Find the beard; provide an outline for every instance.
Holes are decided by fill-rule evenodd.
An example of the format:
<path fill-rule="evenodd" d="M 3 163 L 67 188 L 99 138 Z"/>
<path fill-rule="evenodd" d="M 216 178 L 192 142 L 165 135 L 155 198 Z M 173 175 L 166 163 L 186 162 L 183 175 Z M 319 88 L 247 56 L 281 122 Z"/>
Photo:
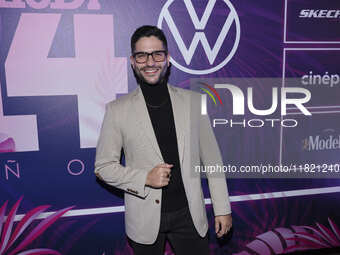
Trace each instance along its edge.
<path fill-rule="evenodd" d="M 139 85 L 145 84 L 151 86 L 159 84 L 167 84 L 171 71 L 171 62 L 169 66 L 164 66 L 164 69 L 162 70 L 156 83 L 152 84 L 149 83 L 140 72 L 138 72 L 131 66 L 132 69 L 136 80 Z"/>

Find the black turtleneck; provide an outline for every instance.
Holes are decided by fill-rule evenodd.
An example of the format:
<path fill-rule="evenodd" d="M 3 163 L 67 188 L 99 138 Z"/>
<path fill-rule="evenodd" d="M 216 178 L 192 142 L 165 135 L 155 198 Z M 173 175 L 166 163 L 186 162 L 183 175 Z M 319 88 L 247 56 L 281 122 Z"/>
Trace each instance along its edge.
<path fill-rule="evenodd" d="M 171 101 L 166 81 L 161 83 L 152 85 L 145 83 L 140 84 L 146 103 L 148 111 L 152 124 L 153 128 L 164 162 L 175 165 L 171 169 L 171 177 L 168 185 L 162 188 L 162 203 L 161 208 L 162 212 L 169 212 L 181 209 L 188 205 L 181 174 L 177 140 L 175 125 Z"/>

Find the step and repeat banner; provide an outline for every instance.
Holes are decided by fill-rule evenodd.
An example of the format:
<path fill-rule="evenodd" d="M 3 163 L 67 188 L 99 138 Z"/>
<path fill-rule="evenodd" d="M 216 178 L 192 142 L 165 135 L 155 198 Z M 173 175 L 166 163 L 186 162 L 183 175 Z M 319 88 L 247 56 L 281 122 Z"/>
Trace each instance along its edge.
<path fill-rule="evenodd" d="M 217 239 L 214 233 L 214 218 L 206 179 L 202 179 L 210 225 L 209 231 L 211 254 L 282 254 L 307 249 L 340 247 L 340 98 L 340 2 L 336 0 L 257 0 L 132 0 L 120 1 L 96 0 L 0 0 L 0 254 L 72 254 L 132 254 L 125 237 L 123 192 L 98 181 L 94 174 L 95 149 L 105 109 L 105 104 L 135 89 L 137 85 L 130 66 L 130 37 L 136 28 L 146 24 L 159 26 L 167 36 L 172 65 L 169 83 L 176 86 L 197 91 L 202 94 L 202 115 L 209 115 L 223 158 L 224 166 L 220 169 L 216 166 L 199 167 L 195 169 L 202 174 L 220 171 L 226 172 L 233 214 L 233 231 L 223 239 Z M 168 244 L 166 254 L 173 254 Z"/>

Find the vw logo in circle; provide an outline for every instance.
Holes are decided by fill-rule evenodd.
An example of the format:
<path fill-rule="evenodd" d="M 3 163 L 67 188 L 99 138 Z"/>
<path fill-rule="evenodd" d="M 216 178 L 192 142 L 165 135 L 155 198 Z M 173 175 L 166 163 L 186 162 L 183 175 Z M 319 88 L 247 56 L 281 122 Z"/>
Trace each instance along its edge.
<path fill-rule="evenodd" d="M 186 66 L 177 62 L 171 55 L 170 59 L 171 63 L 183 72 L 199 75 L 212 73 L 224 67 L 233 57 L 238 47 L 240 39 L 240 24 L 238 16 L 232 4 L 227 0 L 223 0 L 229 9 L 230 11 L 219 34 L 215 43 L 211 49 L 206 34 L 202 31 L 205 29 L 208 22 L 211 17 L 216 1 L 217 0 L 209 0 L 201 18 L 199 19 L 191 0 L 183 0 L 196 32 L 195 33 L 189 47 L 186 46 L 180 32 L 180 28 L 186 24 L 176 24 L 169 10 L 170 5 L 174 3 L 177 0 L 168 0 L 163 7 L 159 16 L 157 26 L 162 30 L 163 20 L 167 25 L 184 59 Z M 193 69 L 189 68 L 193 57 L 197 50 L 196 50 L 200 42 L 211 66 L 213 66 L 206 69 Z M 236 32 L 235 39 L 231 50 L 227 53 L 225 58 L 215 66 L 214 62 L 219 53 L 228 34 L 230 29 L 235 22 Z"/>

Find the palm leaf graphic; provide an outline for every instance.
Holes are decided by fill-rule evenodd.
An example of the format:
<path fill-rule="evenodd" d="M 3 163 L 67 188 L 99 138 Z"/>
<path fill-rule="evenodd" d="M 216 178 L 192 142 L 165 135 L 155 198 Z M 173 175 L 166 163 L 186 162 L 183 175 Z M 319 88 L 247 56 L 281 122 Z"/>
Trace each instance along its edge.
<path fill-rule="evenodd" d="M 340 240 L 340 230 L 333 222 L 329 217 L 328 220 L 328 221 L 333 231 L 337 237 L 338 240 Z"/>
<path fill-rule="evenodd" d="M 266 254 L 284 254 L 299 251 L 305 251 L 315 249 L 331 249 L 340 247 L 340 230 L 336 224 L 328 217 L 329 228 L 316 222 L 314 226 L 300 226 L 292 225 L 288 228 L 278 227 L 264 233 L 256 236 L 256 239 L 246 245 L 246 249 L 238 253 L 234 253 L 234 255 Z"/>
<path fill-rule="evenodd" d="M 17 226 L 11 237 L 11 238 L 8 243 L 6 248 L 9 248 L 17 239 L 22 233 L 37 216 L 44 211 L 50 207 L 51 206 L 46 205 L 44 206 L 40 206 L 36 208 L 33 209 L 27 213 Z"/>
<path fill-rule="evenodd" d="M 4 220 L 5 212 L 8 202 L 7 200 L 2 207 L 0 209 L 0 237 L 1 235 L 2 227 Z M 1 245 L 0 247 L 1 249 Z"/>
<path fill-rule="evenodd" d="M 48 249 L 30 249 L 32 250 L 25 251 L 18 254 L 16 255 L 41 255 L 45 254 L 54 255 L 61 255 L 60 253 L 54 250 Z"/>
<path fill-rule="evenodd" d="M 0 247 L 0 253 L 1 255 L 4 251 L 8 241 L 10 237 L 13 224 L 15 215 L 22 199 L 22 196 L 15 204 L 12 208 L 10 212 L 4 225 L 3 233 L 1 238 Z"/>
<path fill-rule="evenodd" d="M 299 248 L 307 248 L 305 249 L 312 248 L 331 248 L 340 246 L 340 231 L 336 224 L 328 217 L 328 222 L 331 228 L 330 229 L 321 224 L 317 223 L 316 224 L 317 227 L 301 226 L 306 229 L 311 231 L 311 233 L 306 233 L 298 232 L 293 235 L 296 237 L 288 238 L 286 240 L 295 240 L 298 244 L 288 247 L 286 251 L 290 251 Z"/>
<path fill-rule="evenodd" d="M 27 228 L 39 215 L 50 207 L 50 205 L 45 205 L 39 206 L 31 210 L 27 213 L 25 215 L 17 225 L 13 231 L 14 220 L 18 209 L 23 198 L 22 196 L 14 205 L 9 212 L 7 217 L 5 217 L 6 208 L 7 208 L 8 201 L 5 202 L 0 209 L 0 255 L 22 255 L 47 254 L 51 254 L 62 255 L 57 251 L 43 248 L 39 248 L 22 251 L 24 249 L 32 242 L 38 237 L 44 233 L 46 229 L 50 227 L 53 223 L 68 211 L 75 206 L 68 207 L 60 210 L 52 214 L 39 223 L 35 228 L 26 235 L 21 242 L 16 244 L 17 239 L 21 236 Z"/>

